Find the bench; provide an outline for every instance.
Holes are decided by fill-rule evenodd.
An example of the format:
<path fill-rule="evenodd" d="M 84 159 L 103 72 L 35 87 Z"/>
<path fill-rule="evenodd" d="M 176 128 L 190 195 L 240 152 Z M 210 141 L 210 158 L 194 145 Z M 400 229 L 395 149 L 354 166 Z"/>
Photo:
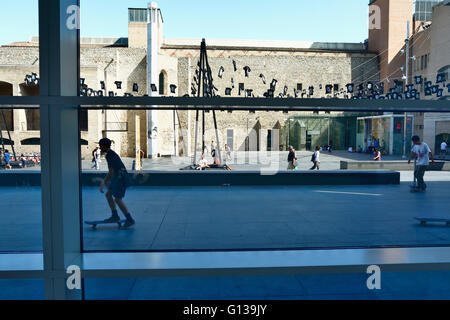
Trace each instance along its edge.
<path fill-rule="evenodd" d="M 409 165 L 406 161 L 351 161 L 344 161 L 340 160 L 340 170 L 385 170 L 408 171 L 414 171 L 414 164 L 413 160 Z M 450 162 L 442 161 L 435 161 L 435 166 L 430 166 L 426 169 L 429 171 L 450 171 Z"/>

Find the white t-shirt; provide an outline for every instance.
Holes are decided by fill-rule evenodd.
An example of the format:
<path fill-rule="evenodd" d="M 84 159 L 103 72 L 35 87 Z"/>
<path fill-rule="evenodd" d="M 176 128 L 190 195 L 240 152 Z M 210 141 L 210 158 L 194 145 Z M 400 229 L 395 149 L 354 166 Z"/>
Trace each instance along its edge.
<path fill-rule="evenodd" d="M 428 145 L 424 142 L 423 142 L 419 145 L 414 145 L 412 149 L 412 153 L 413 151 L 416 155 L 417 153 L 417 165 L 422 166 L 428 166 L 429 164 L 429 154 L 431 151 Z"/>
<path fill-rule="evenodd" d="M 199 160 L 198 165 L 202 167 L 206 166 L 208 162 L 207 161 L 206 159 L 200 159 L 200 162 Z"/>
<path fill-rule="evenodd" d="M 320 162 L 320 152 L 316 150 L 314 153 L 315 161 L 316 162 Z"/>
<path fill-rule="evenodd" d="M 447 145 L 446 142 L 442 142 L 441 145 L 441 150 L 444 151 L 447 149 Z"/>

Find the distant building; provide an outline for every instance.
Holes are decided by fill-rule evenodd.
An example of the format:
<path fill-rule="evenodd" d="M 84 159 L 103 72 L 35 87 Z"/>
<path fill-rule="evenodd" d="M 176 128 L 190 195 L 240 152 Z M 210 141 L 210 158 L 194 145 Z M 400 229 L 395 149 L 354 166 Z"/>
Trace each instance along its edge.
<path fill-rule="evenodd" d="M 381 29 L 369 29 L 369 38 L 368 42 L 369 50 L 379 54 L 380 78 L 388 89 L 396 81 L 404 92 L 406 84 L 414 84 L 415 76 L 422 76 L 423 84 L 414 86 L 420 93 L 421 99 L 428 99 L 432 97 L 425 96 L 424 82 L 431 80 L 434 85 L 438 73 L 445 73 L 448 83 L 450 59 L 450 3 L 441 1 L 405 0 L 372 0 L 369 5 L 378 7 L 381 21 Z M 450 132 L 450 115 L 445 113 L 413 113 L 408 115 L 407 124 L 407 152 L 409 153 L 411 135 L 419 135 L 426 141 L 434 151 L 443 139 L 448 139 Z M 392 137 L 391 147 L 391 153 L 401 154 L 403 139 L 404 121 L 400 115 L 393 115 L 385 114 L 383 118 L 365 118 L 365 135 L 359 141 L 366 140 L 374 136 Z M 406 61 L 405 43 L 408 23 L 409 28 L 410 60 Z M 442 99 L 448 99 L 448 89 L 440 84 L 444 91 Z M 408 75 L 406 67 L 408 62 Z M 435 100 L 436 95 L 432 95 Z"/>

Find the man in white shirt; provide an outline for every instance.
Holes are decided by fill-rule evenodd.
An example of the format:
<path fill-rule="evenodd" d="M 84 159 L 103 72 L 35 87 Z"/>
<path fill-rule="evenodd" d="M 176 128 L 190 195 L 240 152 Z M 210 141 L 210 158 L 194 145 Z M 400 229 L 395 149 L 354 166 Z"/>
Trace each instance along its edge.
<path fill-rule="evenodd" d="M 441 155 L 446 155 L 447 151 L 448 144 L 447 146 L 447 144 L 444 140 L 441 144 Z"/>
<path fill-rule="evenodd" d="M 425 142 L 421 142 L 419 136 L 413 136 L 412 138 L 413 146 L 411 155 L 408 161 L 408 165 L 413 158 L 417 158 L 417 162 L 416 167 L 414 171 L 414 176 L 418 182 L 418 188 L 424 191 L 427 187 L 424 181 L 424 175 L 427 168 L 431 158 L 432 165 L 435 165 L 432 152 L 429 147 Z"/>
<path fill-rule="evenodd" d="M 206 159 L 205 158 L 203 153 L 201 156 L 201 158 L 198 163 L 198 167 L 197 170 L 206 170 L 207 166 L 208 168 L 209 166 Z"/>

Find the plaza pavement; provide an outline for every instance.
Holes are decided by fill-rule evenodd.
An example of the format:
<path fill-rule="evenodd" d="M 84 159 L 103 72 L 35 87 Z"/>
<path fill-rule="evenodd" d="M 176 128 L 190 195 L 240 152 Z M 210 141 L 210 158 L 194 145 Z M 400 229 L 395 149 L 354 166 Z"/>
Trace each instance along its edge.
<path fill-rule="evenodd" d="M 118 230 L 116 225 L 99 226 L 97 231 L 83 224 L 85 250 L 165 250 L 291 248 L 344 247 L 438 245 L 450 245 L 450 228 L 438 224 L 427 227 L 420 226 L 413 218 L 418 215 L 439 215 L 450 216 L 450 199 L 448 195 L 450 184 L 450 172 L 427 172 L 428 189 L 427 193 L 409 193 L 409 186 L 412 172 L 404 172 L 401 176 L 403 181 L 400 185 L 378 186 L 292 186 L 218 187 L 130 187 L 124 200 L 138 223 L 130 230 Z M 40 188 L 8 188 L 0 188 L 0 252 L 11 251 L 38 251 L 42 248 Z M 102 220 L 110 215 L 104 196 L 94 187 L 85 187 L 83 191 L 83 220 Z"/>
<path fill-rule="evenodd" d="M 290 248 L 395 246 L 450 245 L 450 228 L 438 223 L 425 228 L 412 218 L 419 213 L 430 215 L 440 214 L 450 216 L 450 199 L 447 194 L 450 187 L 450 172 L 427 172 L 428 193 L 410 194 L 408 186 L 412 180 L 412 172 L 401 172 L 401 184 L 397 186 L 331 186 L 241 187 L 193 187 L 164 188 L 150 187 L 130 188 L 125 199 L 138 224 L 130 230 L 119 230 L 114 226 L 101 226 L 95 231 L 88 226 L 83 226 L 85 250 L 156 250 Z M 124 279 L 89 279 L 85 281 L 86 299 L 191 299 L 196 300 L 221 299 L 294 299 L 354 300 L 365 299 L 450 299 L 450 271 L 382 272 L 382 290 L 371 291 L 366 288 L 367 273 L 231 277 L 208 277 Z M 38 251 L 42 249 L 40 188 L 0 188 L 0 252 L 23 251 Z M 44 299 L 44 290 L 42 280 L 0 279 L 0 299 Z M 102 219 L 109 214 L 105 200 L 96 188 L 83 188 L 83 220 Z M 337 165 L 341 159 L 334 154 L 321 156 L 331 166 Z M 153 169 L 160 160 L 160 168 L 171 168 L 166 159 L 151 160 Z"/>
<path fill-rule="evenodd" d="M 323 246 L 330 247 L 417 245 L 450 245 L 450 228 L 438 224 L 427 227 L 420 226 L 413 218 L 419 211 L 427 214 L 448 213 L 450 204 L 448 193 L 450 185 L 449 176 L 441 172 L 427 172 L 429 191 L 424 194 L 410 194 L 408 188 L 411 172 L 401 172 L 401 186 L 289 187 L 131 188 L 126 198 L 138 223 L 132 230 L 119 230 L 115 227 L 100 227 L 96 232 L 87 226 L 83 226 L 85 250 L 149 249 L 153 250 L 178 249 L 309 247 Z M 85 279 L 85 299 L 138 299 L 247 300 L 276 299 L 303 300 L 314 299 L 333 300 L 450 299 L 450 271 L 382 272 L 381 290 L 371 291 L 366 288 L 367 273 L 263 276 L 161 278 Z M 40 188 L 0 188 L 0 251 L 35 251 L 42 249 Z M 43 280 L 2 279 L 0 283 L 0 299 L 44 299 Z M 103 218 L 107 209 L 102 195 L 94 188 L 84 188 L 83 193 L 84 219 Z"/>
<path fill-rule="evenodd" d="M 358 300 L 450 300 L 450 271 L 390 272 L 381 271 L 381 290 L 368 290 L 366 282 L 369 275 L 365 273 L 261 276 L 213 277 L 127 278 L 117 278 L 85 279 L 85 299 L 128 300 L 227 300 Z M 0 279 L 0 300 L 11 299 L 29 299 L 35 300 L 44 298 L 44 288 L 42 280 Z"/>

